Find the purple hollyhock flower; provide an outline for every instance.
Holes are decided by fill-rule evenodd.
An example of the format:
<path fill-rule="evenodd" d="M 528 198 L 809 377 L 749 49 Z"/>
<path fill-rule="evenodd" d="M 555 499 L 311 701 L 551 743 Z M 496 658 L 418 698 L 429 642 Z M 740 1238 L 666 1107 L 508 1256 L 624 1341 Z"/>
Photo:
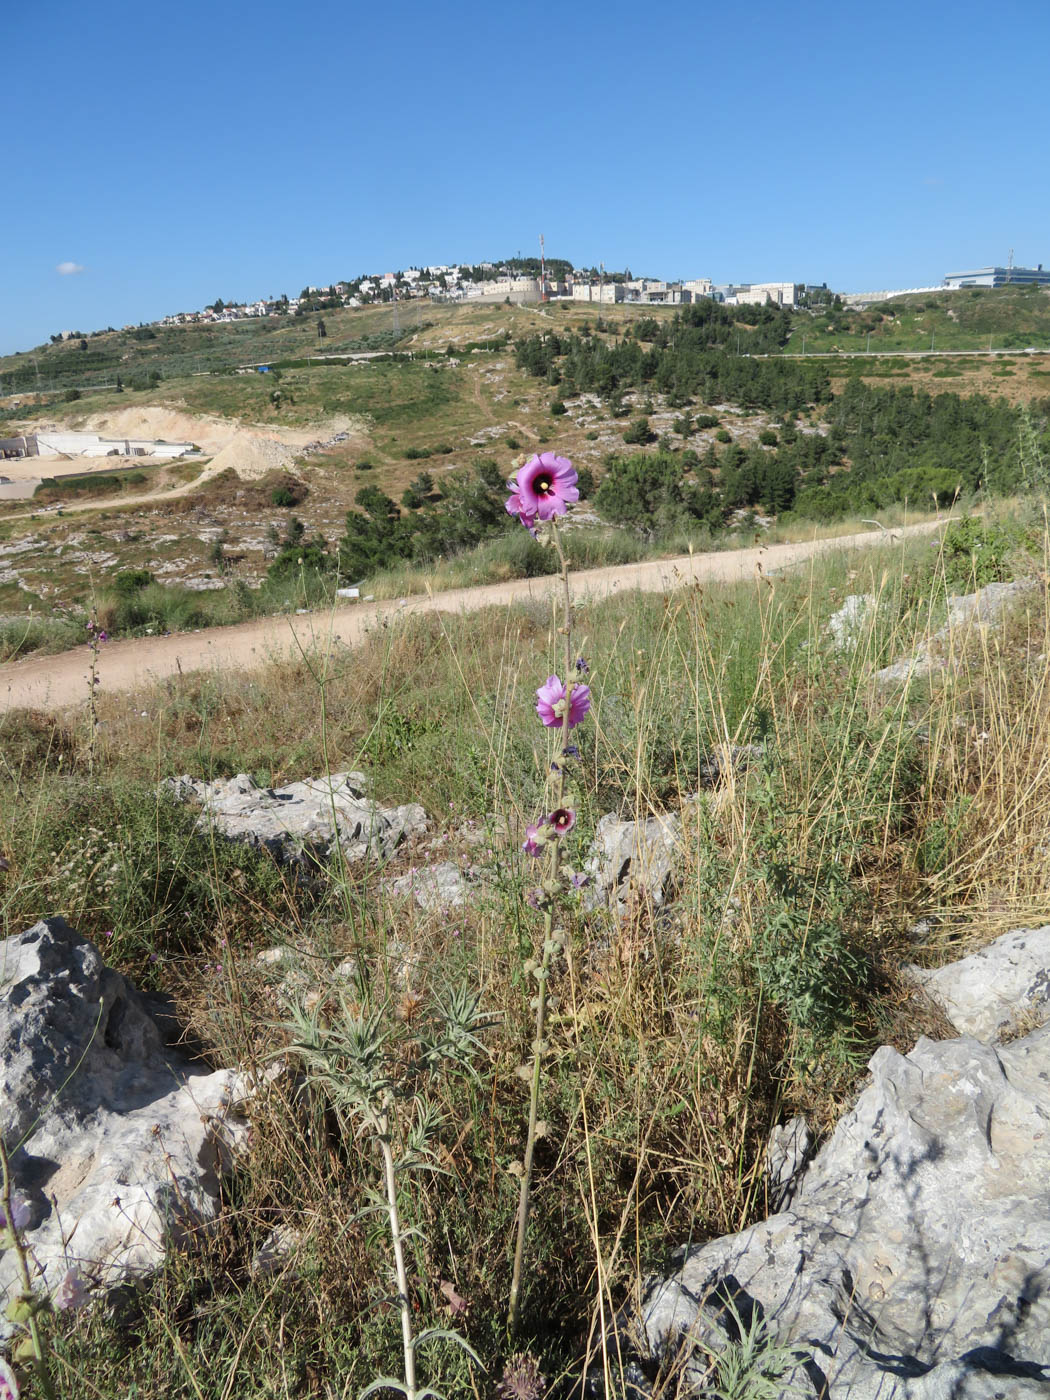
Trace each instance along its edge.
<path fill-rule="evenodd" d="M 552 675 L 537 691 L 537 713 L 546 727 L 562 728 L 564 719 L 566 688 L 557 675 Z M 590 689 L 585 685 L 577 685 L 573 687 L 569 704 L 568 725 L 570 729 L 580 723 L 589 711 L 591 702 Z"/>
<path fill-rule="evenodd" d="M 72 1267 L 65 1274 L 53 1296 L 54 1305 L 60 1311 L 76 1311 L 88 1301 L 88 1288 L 78 1268 Z"/>
<path fill-rule="evenodd" d="M 590 882 L 590 877 L 584 873 L 574 872 L 571 877 L 571 882 L 574 888 L 578 890 L 587 886 Z"/>
<path fill-rule="evenodd" d="M 20 1390 L 14 1373 L 1 1356 L 0 1358 L 0 1400 L 19 1400 Z"/>
<path fill-rule="evenodd" d="M 525 520 L 526 515 L 545 521 L 566 512 L 569 504 L 578 500 L 577 475 L 570 460 L 549 452 L 545 452 L 531 458 L 518 472 L 512 487 L 514 494 L 507 503 L 507 510 Z"/>
<path fill-rule="evenodd" d="M 11 1197 L 12 1217 L 10 1223 L 16 1231 L 20 1233 L 30 1226 L 32 1218 L 32 1208 L 29 1200 L 17 1191 L 13 1191 Z M 0 1205 L 0 1229 L 4 1229 L 9 1223 L 4 1209 Z"/>
<path fill-rule="evenodd" d="M 522 524 L 531 534 L 535 535 L 537 517 L 535 512 L 531 512 L 525 505 L 516 489 L 515 483 L 510 483 L 515 493 L 510 496 L 504 505 L 509 515 L 516 515 Z"/>
<path fill-rule="evenodd" d="M 540 855 L 544 842 L 544 838 L 541 832 L 542 823 L 526 825 L 526 839 L 521 847 L 525 854 L 534 857 Z"/>
<path fill-rule="evenodd" d="M 547 820 L 556 833 L 560 836 L 572 830 L 576 823 L 576 814 L 572 809 L 560 808 L 552 812 Z"/>

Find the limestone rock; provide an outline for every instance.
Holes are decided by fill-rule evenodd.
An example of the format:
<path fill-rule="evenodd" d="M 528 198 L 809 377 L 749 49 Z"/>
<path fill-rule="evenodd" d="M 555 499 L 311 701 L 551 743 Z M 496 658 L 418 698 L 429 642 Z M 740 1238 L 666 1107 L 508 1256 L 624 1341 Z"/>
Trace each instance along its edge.
<path fill-rule="evenodd" d="M 765 1175 L 769 1200 L 775 1209 L 780 1209 L 787 1205 L 796 1192 L 800 1177 L 804 1169 L 812 1147 L 812 1139 L 805 1117 L 795 1116 L 786 1123 L 776 1126 L 770 1134 L 765 1156 Z"/>
<path fill-rule="evenodd" d="M 827 629 L 835 649 L 841 651 L 852 651 L 856 649 L 860 634 L 867 625 L 877 605 L 877 601 L 874 595 L 848 595 L 841 606 L 828 620 Z"/>
<path fill-rule="evenodd" d="M 947 601 L 947 624 L 932 636 L 931 645 L 922 644 L 913 656 L 899 660 L 875 673 L 874 679 L 882 682 L 903 681 L 926 675 L 944 666 L 938 651 L 944 646 L 957 647 L 965 643 L 973 631 L 992 626 L 1000 621 L 1013 603 L 1037 587 L 1030 579 L 1002 583 L 990 583 L 974 594 L 949 597 Z"/>
<path fill-rule="evenodd" d="M 228 1070 L 209 1072 L 165 1045 L 157 1024 L 134 987 L 104 963 L 100 951 L 57 916 L 0 942 L 0 1133 L 10 1152 L 17 1189 L 29 1200 L 31 1214 L 25 1237 L 43 1287 L 55 1291 L 71 1267 L 95 1283 L 110 1284 L 158 1266 L 170 1241 L 188 1227 L 216 1216 L 219 1176 L 247 1129 L 231 1107 L 243 1093 L 239 1078 Z M 0 1254 L 0 1307 L 17 1280 L 15 1255 L 11 1249 Z M 0 1319 L 0 1339 L 10 1327 Z"/>
<path fill-rule="evenodd" d="M 185 776 L 167 781 L 166 787 L 178 798 L 195 800 L 202 806 L 201 827 L 206 828 L 209 822 L 226 837 L 267 849 L 281 862 L 301 860 L 306 852 L 328 859 L 334 850 L 336 828 L 345 859 L 353 863 L 367 858 L 388 859 L 404 839 L 423 834 L 427 824 L 424 809 L 416 803 L 384 808 L 366 796 L 367 779 L 356 771 L 293 783 L 278 789 L 260 788 L 247 773 L 231 779 L 208 782 Z"/>
<path fill-rule="evenodd" d="M 728 1294 L 740 1308 L 757 1309 L 779 1341 L 797 1343 L 804 1362 L 792 1381 L 832 1400 L 965 1400 L 1046 1395 L 1050 1386 L 1050 1030 L 1048 1025 L 1005 1047 L 991 1048 L 969 1037 L 937 1043 L 922 1039 L 907 1057 L 883 1046 L 870 1061 L 872 1080 L 803 1176 L 790 1208 L 743 1232 L 686 1251 L 674 1276 L 650 1281 L 644 1290 L 641 1323 L 651 1357 L 661 1357 L 720 1324 L 717 1298 Z"/>
<path fill-rule="evenodd" d="M 412 898 L 421 909 L 428 911 L 459 907 L 467 903 L 470 887 L 458 865 L 450 861 L 444 861 L 431 866 L 415 869 L 390 881 L 389 888 L 395 895 L 405 898 Z"/>
<path fill-rule="evenodd" d="M 942 1010 L 959 1032 L 989 1044 L 1014 1031 L 1025 1021 L 1044 1021 L 1050 1013 L 1050 925 L 1035 929 L 1015 929 L 969 956 L 937 969 L 908 968 L 909 973 Z"/>
<path fill-rule="evenodd" d="M 649 900 L 655 905 L 661 905 L 670 888 L 674 857 L 681 843 L 681 821 L 676 815 L 655 816 L 643 821 L 624 821 L 609 812 L 599 820 L 585 869 L 593 881 L 589 902 L 592 907 L 606 905 L 622 915 L 631 896 Z"/>

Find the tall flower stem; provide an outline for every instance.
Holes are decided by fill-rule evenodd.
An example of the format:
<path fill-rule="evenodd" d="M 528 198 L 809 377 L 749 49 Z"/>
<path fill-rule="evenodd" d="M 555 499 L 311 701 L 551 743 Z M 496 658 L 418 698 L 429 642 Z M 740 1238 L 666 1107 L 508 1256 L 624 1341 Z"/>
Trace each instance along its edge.
<path fill-rule="evenodd" d="M 546 893 L 542 953 L 539 965 L 532 964 L 531 971 L 539 986 L 535 1000 L 535 1033 L 532 1045 L 529 1116 L 525 1150 L 522 1166 L 516 1222 L 516 1239 L 509 1302 L 508 1330 L 513 1336 L 520 1324 L 521 1283 L 530 1208 L 532 1176 L 538 1125 L 542 1061 L 547 1046 L 544 1039 L 548 1004 L 548 984 L 553 961 L 563 947 L 563 938 L 555 934 L 553 900 L 560 866 L 560 841 L 549 841 L 546 857 Z M 564 622 L 561 631 L 564 637 L 564 660 L 566 680 L 565 706 L 558 755 L 553 774 L 553 809 L 561 808 L 564 798 L 566 751 L 569 745 L 569 717 L 572 694 L 571 595 L 567 564 L 555 521 L 551 521 L 551 539 L 559 557 L 564 595 Z"/>
<path fill-rule="evenodd" d="M 25 1327 L 28 1331 L 34 1360 L 34 1369 L 42 1394 L 49 1400 L 56 1400 L 47 1360 L 47 1353 L 38 1323 L 36 1303 L 25 1245 L 15 1224 L 13 1197 L 13 1176 L 6 1146 L 0 1134 L 0 1202 L 7 1225 L 7 1232 L 17 1259 L 22 1283 L 22 1294 L 19 1300 L 25 1305 L 26 1315 Z"/>
<path fill-rule="evenodd" d="M 405 1384 L 408 1400 L 415 1400 L 417 1389 L 415 1352 L 408 1279 L 404 1256 L 403 1237 L 397 1200 L 395 1171 L 389 1114 L 383 1111 L 376 1120 L 377 1135 L 383 1159 L 389 1226 L 394 1256 L 401 1322 L 405 1373 Z"/>

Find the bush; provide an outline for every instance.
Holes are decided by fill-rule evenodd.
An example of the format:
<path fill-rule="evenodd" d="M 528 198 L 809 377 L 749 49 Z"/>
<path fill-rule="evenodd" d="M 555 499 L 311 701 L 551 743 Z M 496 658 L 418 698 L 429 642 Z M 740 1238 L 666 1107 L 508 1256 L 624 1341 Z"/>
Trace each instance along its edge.
<path fill-rule="evenodd" d="M 148 569 L 123 570 L 118 572 L 113 581 L 113 586 L 120 595 L 127 596 L 133 594 L 155 582 L 154 576 Z"/>
<path fill-rule="evenodd" d="M 551 415 L 557 417 L 564 416 L 567 411 L 565 403 L 561 400 L 554 400 L 550 406 L 550 411 Z"/>
<path fill-rule="evenodd" d="M 273 505 L 282 508 L 294 507 L 302 503 L 308 494 L 307 488 L 300 483 L 283 483 L 272 490 L 271 501 Z"/>
<path fill-rule="evenodd" d="M 62 396 L 63 402 L 75 402 L 81 398 L 81 393 L 78 389 L 73 388 L 66 390 Z"/>
<path fill-rule="evenodd" d="M 656 440 L 656 434 L 652 432 L 647 417 L 643 415 L 634 420 L 623 432 L 623 441 L 630 445 L 643 445 L 648 444 Z"/>
<path fill-rule="evenodd" d="M 728 430 L 721 428 L 715 434 L 717 441 L 724 444 L 728 444 L 732 442 L 732 437 Z"/>
<path fill-rule="evenodd" d="M 759 442 L 765 446 L 776 447 L 778 444 L 778 436 L 776 432 L 770 429 L 763 429 L 759 434 Z"/>

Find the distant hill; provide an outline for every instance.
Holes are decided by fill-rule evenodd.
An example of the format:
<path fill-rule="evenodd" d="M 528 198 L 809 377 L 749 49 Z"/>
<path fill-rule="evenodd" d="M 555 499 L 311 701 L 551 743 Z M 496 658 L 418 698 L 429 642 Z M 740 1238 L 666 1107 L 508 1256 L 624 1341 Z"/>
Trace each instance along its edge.
<path fill-rule="evenodd" d="M 1034 285 L 997 288 L 974 288 L 897 297 L 860 311 L 832 308 L 816 313 L 796 313 L 786 351 L 799 354 L 804 336 L 806 353 L 838 349 L 844 352 L 861 350 L 888 351 L 968 350 L 1050 348 L 1050 293 Z"/>

